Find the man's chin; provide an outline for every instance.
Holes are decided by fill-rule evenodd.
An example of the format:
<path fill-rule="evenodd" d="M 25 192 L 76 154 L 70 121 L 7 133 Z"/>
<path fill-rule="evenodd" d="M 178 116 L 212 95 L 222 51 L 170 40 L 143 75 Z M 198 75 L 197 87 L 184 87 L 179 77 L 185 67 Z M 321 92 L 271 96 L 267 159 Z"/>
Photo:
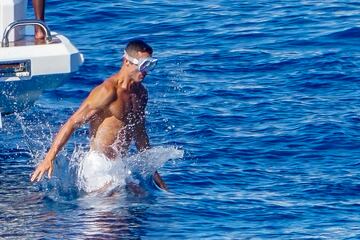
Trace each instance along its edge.
<path fill-rule="evenodd" d="M 132 82 L 135 83 L 141 83 L 143 80 L 143 78 L 135 77 L 137 78 L 132 78 Z"/>
<path fill-rule="evenodd" d="M 136 82 L 142 82 L 144 78 L 145 77 L 141 77 L 137 78 Z"/>

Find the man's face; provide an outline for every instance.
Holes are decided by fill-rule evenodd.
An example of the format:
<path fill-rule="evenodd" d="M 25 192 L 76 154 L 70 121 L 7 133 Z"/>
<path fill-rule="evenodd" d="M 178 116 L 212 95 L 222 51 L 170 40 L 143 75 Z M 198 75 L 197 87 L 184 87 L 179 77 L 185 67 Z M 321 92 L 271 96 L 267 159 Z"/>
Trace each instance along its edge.
<path fill-rule="evenodd" d="M 135 64 L 134 64 L 127 60 L 128 64 L 129 64 L 128 66 L 130 78 L 132 79 L 136 82 L 140 82 L 145 78 L 146 74 L 146 72 L 142 72 L 138 70 L 138 66 Z M 150 54 L 146 52 L 137 52 L 136 56 L 131 56 L 137 59 L 145 58 L 150 57 Z"/>

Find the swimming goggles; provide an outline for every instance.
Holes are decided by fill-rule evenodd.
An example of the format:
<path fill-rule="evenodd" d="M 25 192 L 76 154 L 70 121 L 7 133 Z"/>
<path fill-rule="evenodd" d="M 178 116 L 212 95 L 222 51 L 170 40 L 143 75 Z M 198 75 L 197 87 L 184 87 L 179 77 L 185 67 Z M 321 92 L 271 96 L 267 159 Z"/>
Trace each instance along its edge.
<path fill-rule="evenodd" d="M 124 56 L 127 60 L 136 65 L 137 65 L 138 71 L 143 72 L 149 72 L 154 69 L 156 65 L 158 60 L 155 58 L 150 57 L 137 59 L 138 58 L 131 57 L 124 49 Z"/>

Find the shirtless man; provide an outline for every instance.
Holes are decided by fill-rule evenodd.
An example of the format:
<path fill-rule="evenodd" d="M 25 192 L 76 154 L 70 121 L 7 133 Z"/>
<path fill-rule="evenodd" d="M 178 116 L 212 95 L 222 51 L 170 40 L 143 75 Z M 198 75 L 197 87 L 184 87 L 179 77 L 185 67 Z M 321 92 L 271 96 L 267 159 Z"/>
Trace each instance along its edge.
<path fill-rule="evenodd" d="M 110 159 L 114 160 L 118 156 L 124 155 L 128 149 L 132 139 L 134 139 L 137 149 L 140 151 L 150 148 L 149 141 L 145 126 L 145 110 L 148 96 L 147 91 L 141 83 L 149 71 L 155 67 L 157 59 L 152 58 L 152 48 L 147 44 L 141 40 L 132 40 L 127 45 L 124 52 L 123 63 L 120 71 L 106 80 L 101 84 L 93 89 L 78 109 L 67 121 L 62 127 L 55 138 L 51 147 L 47 153 L 44 160 L 40 163 L 34 172 L 31 177 L 31 181 L 40 181 L 47 171 L 49 179 L 53 171 L 55 157 L 67 142 L 73 132 L 83 124 L 88 122 L 90 126 L 90 151 L 96 151 L 106 156 L 106 159 Z M 162 189 L 167 190 L 167 187 L 157 171 L 153 177 L 156 184 Z"/>

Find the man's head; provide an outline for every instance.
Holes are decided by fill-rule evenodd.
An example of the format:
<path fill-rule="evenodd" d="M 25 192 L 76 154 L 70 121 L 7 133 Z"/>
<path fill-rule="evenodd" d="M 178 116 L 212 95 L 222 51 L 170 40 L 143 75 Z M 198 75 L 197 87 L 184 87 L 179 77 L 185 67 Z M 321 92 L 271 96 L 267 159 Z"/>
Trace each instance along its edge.
<path fill-rule="evenodd" d="M 123 65 L 130 77 L 132 79 L 136 82 L 140 82 L 145 77 L 147 73 L 155 67 L 157 60 L 151 57 L 153 52 L 152 48 L 148 44 L 141 40 L 135 39 L 137 40 L 131 40 L 127 45 L 124 51 L 124 58 Z"/>

